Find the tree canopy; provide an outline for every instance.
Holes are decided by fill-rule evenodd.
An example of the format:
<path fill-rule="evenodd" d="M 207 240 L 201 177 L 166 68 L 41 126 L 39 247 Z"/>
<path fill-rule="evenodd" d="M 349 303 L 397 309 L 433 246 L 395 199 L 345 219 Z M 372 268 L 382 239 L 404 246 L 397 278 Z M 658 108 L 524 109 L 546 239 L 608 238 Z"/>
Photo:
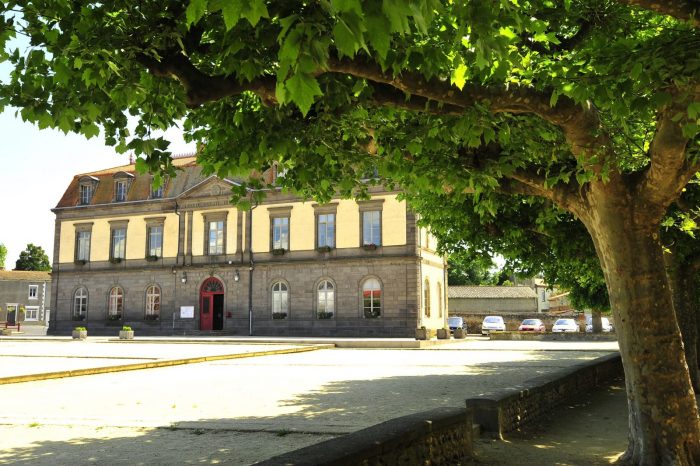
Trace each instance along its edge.
<path fill-rule="evenodd" d="M 24 271 L 51 271 L 51 265 L 48 257 L 42 247 L 29 243 L 25 250 L 21 252 L 19 258 L 16 262 L 15 270 Z"/>
<path fill-rule="evenodd" d="M 181 121 L 189 138 L 202 144 L 198 162 L 209 172 L 225 176 L 247 174 L 274 165 L 285 172 L 282 186 L 324 201 L 337 194 L 362 196 L 374 182 L 399 187 L 410 193 L 448 193 L 453 203 L 466 206 L 485 219 L 496 215 L 503 194 L 541 197 L 581 221 L 591 237 L 605 280 L 616 321 L 630 402 L 630 445 L 623 460 L 639 464 L 693 464 L 700 461 L 700 425 L 665 269 L 659 230 L 667 211 L 699 169 L 700 93 L 700 25 L 696 0 L 473 0 L 469 1 L 323 0 L 317 2 L 248 0 L 132 1 L 4 0 L 0 22 L 1 59 L 14 68 L 8 81 L 0 84 L 0 106 L 16 106 L 25 120 L 93 137 L 103 132 L 106 142 L 120 151 L 134 150 L 141 168 L 174 173 L 165 142 L 156 133 Z M 27 50 L 16 50 L 10 40 L 19 33 L 30 38 Z M 250 187 L 266 187 L 261 179 L 253 178 Z M 128 114 L 137 121 L 133 132 L 128 129 Z M 250 195 L 244 184 L 235 195 Z"/>
<path fill-rule="evenodd" d="M 4 269 L 5 267 L 5 263 L 7 255 L 7 249 L 5 245 L 1 243 L 0 244 L 0 270 Z"/>

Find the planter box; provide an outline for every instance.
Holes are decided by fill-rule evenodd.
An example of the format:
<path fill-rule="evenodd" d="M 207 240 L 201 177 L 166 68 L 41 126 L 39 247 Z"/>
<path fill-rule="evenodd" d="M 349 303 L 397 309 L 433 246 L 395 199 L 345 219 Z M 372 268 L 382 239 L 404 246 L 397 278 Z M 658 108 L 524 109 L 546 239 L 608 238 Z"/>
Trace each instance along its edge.
<path fill-rule="evenodd" d="M 434 330 L 431 329 L 419 328 L 415 330 L 415 339 L 418 340 L 427 340 L 431 339 L 434 335 Z"/>
<path fill-rule="evenodd" d="M 272 249 L 272 254 L 276 256 L 280 256 L 285 254 L 286 250 L 287 249 L 282 248 Z"/>
<path fill-rule="evenodd" d="M 73 330 L 72 333 L 72 338 L 74 339 L 78 339 L 83 340 L 87 338 L 87 330 Z"/>
<path fill-rule="evenodd" d="M 456 328 L 453 335 L 455 339 L 462 339 L 466 338 L 466 332 L 461 328 Z"/>
<path fill-rule="evenodd" d="M 282 320 L 287 318 L 287 313 L 283 312 L 273 312 L 272 315 L 273 320 Z"/>
<path fill-rule="evenodd" d="M 0 334 L 4 336 L 12 335 L 13 331 L 13 329 L 5 328 L 1 329 L 0 330 Z"/>
<path fill-rule="evenodd" d="M 440 339 L 448 339 L 450 338 L 450 334 L 449 329 L 442 328 L 437 330 L 437 338 Z"/>
<path fill-rule="evenodd" d="M 134 332 L 133 330 L 129 331 L 121 330 L 119 333 L 119 339 L 122 340 L 130 340 L 134 339 Z"/>

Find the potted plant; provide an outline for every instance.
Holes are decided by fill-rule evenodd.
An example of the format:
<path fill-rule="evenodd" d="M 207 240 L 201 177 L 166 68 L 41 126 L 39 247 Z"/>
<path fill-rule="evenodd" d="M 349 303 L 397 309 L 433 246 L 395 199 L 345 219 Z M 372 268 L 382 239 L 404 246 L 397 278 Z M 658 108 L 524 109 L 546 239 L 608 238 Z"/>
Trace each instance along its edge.
<path fill-rule="evenodd" d="M 110 258 L 110 263 L 114 264 L 118 264 L 122 262 L 122 259 L 120 258 Z"/>
<path fill-rule="evenodd" d="M 284 255 L 286 251 L 286 249 L 284 248 L 276 248 L 272 250 L 272 254 L 276 256 Z"/>
<path fill-rule="evenodd" d="M 87 329 L 84 327 L 75 327 L 73 331 L 72 332 L 72 338 L 74 339 L 85 340 L 87 337 Z"/>
<path fill-rule="evenodd" d="M 323 253 L 327 253 L 331 251 L 332 250 L 331 246 L 321 246 L 317 248 L 317 251 Z"/>
<path fill-rule="evenodd" d="M 121 319 L 121 314 L 111 314 L 107 316 L 107 320 L 112 321 L 117 321 Z"/>
<path fill-rule="evenodd" d="M 449 328 L 439 328 L 441 329 L 437 329 L 437 338 L 440 339 L 449 339 L 450 337 L 450 332 Z"/>
<path fill-rule="evenodd" d="M 86 264 L 87 262 L 86 260 L 82 259 L 78 259 L 74 261 L 74 264 L 77 265 L 82 266 Z"/>
<path fill-rule="evenodd" d="M 159 258 L 159 256 L 155 255 L 148 255 L 147 257 L 146 255 L 146 260 L 150 262 L 154 262 L 158 260 Z"/>
<path fill-rule="evenodd" d="M 272 313 L 272 317 L 275 321 L 276 320 L 286 319 L 287 315 L 287 313 L 285 312 L 274 312 Z"/>
<path fill-rule="evenodd" d="M 455 329 L 454 334 L 454 338 L 457 339 L 462 339 L 466 338 L 466 333 L 464 329 L 459 327 Z"/>
<path fill-rule="evenodd" d="M 319 311 L 318 314 L 318 318 L 321 319 L 330 319 L 332 318 L 334 314 L 333 312 Z"/>
<path fill-rule="evenodd" d="M 376 250 L 378 246 L 376 244 L 372 243 L 367 243 L 369 244 L 363 244 L 363 249 L 368 251 L 372 251 Z"/>
<path fill-rule="evenodd" d="M 418 340 L 428 340 L 430 337 L 430 333 L 426 327 L 425 326 L 421 326 L 421 327 L 416 329 L 415 334 L 415 339 Z"/>
<path fill-rule="evenodd" d="M 25 313 L 26 311 L 24 306 L 22 305 L 20 305 L 18 311 L 18 315 L 16 321 L 17 322 L 23 322 L 25 319 Z"/>
<path fill-rule="evenodd" d="M 122 340 L 132 340 L 134 337 L 134 332 L 130 326 L 123 326 L 119 333 L 119 339 Z"/>

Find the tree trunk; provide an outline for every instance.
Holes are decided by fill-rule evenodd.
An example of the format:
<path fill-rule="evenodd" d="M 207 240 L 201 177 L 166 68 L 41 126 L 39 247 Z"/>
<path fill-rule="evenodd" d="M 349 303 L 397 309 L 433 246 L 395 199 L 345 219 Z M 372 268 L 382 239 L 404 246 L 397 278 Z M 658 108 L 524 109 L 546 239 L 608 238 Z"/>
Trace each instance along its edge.
<path fill-rule="evenodd" d="M 650 218 L 646 206 L 637 205 L 634 196 L 624 192 L 625 187 L 613 181 L 606 184 L 596 183 L 587 194 L 587 207 L 582 211 L 581 219 L 592 236 L 604 272 L 614 316 L 625 373 L 629 408 L 629 446 L 620 463 L 640 465 L 693 465 L 700 461 L 700 426 L 697 406 L 687 366 L 680 332 L 673 308 L 658 231 L 658 219 Z"/>
<path fill-rule="evenodd" d="M 664 255 L 666 262 L 668 278 L 671 289 L 674 309 L 683 340 L 686 360 L 689 368 L 689 372 L 694 389 L 698 393 L 700 378 L 698 368 L 698 355 L 697 351 L 698 337 L 694 269 L 682 261 L 673 249 L 669 254 Z"/>
<path fill-rule="evenodd" d="M 602 313 L 600 309 L 592 309 L 592 317 L 591 315 L 592 323 L 592 333 L 597 334 L 602 333 Z"/>

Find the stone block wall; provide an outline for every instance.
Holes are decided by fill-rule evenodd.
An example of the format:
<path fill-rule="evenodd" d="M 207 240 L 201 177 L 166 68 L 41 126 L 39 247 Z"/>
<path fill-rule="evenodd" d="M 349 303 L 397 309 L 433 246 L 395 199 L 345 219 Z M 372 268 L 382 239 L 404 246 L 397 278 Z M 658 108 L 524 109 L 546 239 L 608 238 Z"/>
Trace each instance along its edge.
<path fill-rule="evenodd" d="M 410 465 L 456 465 L 473 455 L 473 433 L 471 413 L 466 408 L 440 408 L 390 420 L 362 430 L 274 457 L 256 464 L 260 466 L 287 465 L 285 466 L 318 465 L 350 466 L 391 465 L 403 464 Z"/>

